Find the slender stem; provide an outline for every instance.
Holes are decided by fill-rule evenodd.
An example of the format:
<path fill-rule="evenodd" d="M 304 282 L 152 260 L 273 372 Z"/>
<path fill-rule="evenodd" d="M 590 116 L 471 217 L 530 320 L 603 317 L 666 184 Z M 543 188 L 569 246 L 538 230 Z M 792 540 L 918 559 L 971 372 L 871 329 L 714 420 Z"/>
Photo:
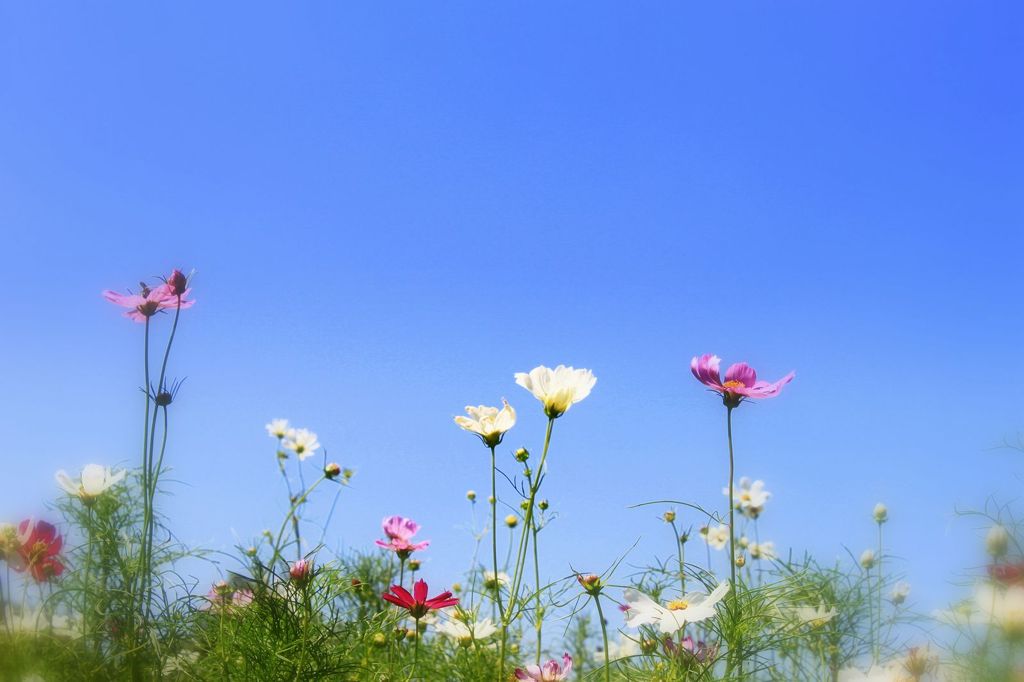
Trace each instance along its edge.
<path fill-rule="evenodd" d="M 414 619 L 415 624 L 414 647 L 414 658 L 412 674 L 410 676 L 410 680 L 414 674 L 415 675 L 418 670 L 418 661 L 420 638 L 421 640 L 419 625 L 419 618 Z"/>
<path fill-rule="evenodd" d="M 602 632 L 603 642 L 604 666 L 604 676 L 606 682 L 610 682 L 611 678 L 609 646 L 607 631 L 607 625 L 604 617 L 599 594 L 594 594 L 594 599 L 597 609 Z"/>
<path fill-rule="evenodd" d="M 278 558 L 283 558 L 281 551 L 281 541 L 288 523 L 298 509 L 306 500 L 311 493 L 317 488 L 319 484 L 326 480 L 326 476 L 323 475 L 318 479 L 292 504 L 291 508 L 283 521 L 275 538 L 274 545 L 274 552 L 270 563 L 276 562 Z"/>
<path fill-rule="evenodd" d="M 737 597 L 736 572 L 735 533 L 734 532 L 734 452 L 732 434 L 732 407 L 727 407 L 727 430 L 729 450 L 729 481 L 728 485 L 729 493 L 729 507 L 730 569 L 732 601 L 735 603 Z"/>
<path fill-rule="evenodd" d="M 878 566 L 877 603 L 877 628 L 873 638 L 875 640 L 874 651 L 874 660 L 877 664 L 880 658 L 880 652 L 881 644 L 880 640 L 883 616 L 883 595 L 884 579 L 882 562 L 883 560 L 883 534 L 882 523 L 878 523 L 878 551 L 877 562 Z"/>
<path fill-rule="evenodd" d="M 532 531 L 533 539 L 533 551 L 535 582 L 535 624 L 537 641 L 536 664 L 539 665 L 542 657 L 542 638 L 543 612 L 541 604 L 541 597 L 539 567 L 538 535 L 540 529 L 537 525 L 534 518 Z"/>
<path fill-rule="evenodd" d="M 493 596 L 499 612 L 503 611 L 501 595 L 497 549 L 497 505 L 496 482 L 496 457 L 495 446 L 491 446 L 491 493 L 490 497 L 491 517 L 492 555 L 494 594 Z M 505 641 L 507 625 L 502 621 L 501 625 L 502 633 L 502 642 Z M 504 674 L 503 668 L 501 673 L 502 682 L 504 681 Z M 502 656 L 502 668 L 505 660 Z"/>
<path fill-rule="evenodd" d="M 679 575 L 681 590 L 681 595 L 685 595 L 686 591 L 685 586 L 685 569 L 683 549 L 683 545 L 674 518 L 671 522 L 671 527 L 673 531 L 674 540 L 677 550 L 679 569 Z"/>

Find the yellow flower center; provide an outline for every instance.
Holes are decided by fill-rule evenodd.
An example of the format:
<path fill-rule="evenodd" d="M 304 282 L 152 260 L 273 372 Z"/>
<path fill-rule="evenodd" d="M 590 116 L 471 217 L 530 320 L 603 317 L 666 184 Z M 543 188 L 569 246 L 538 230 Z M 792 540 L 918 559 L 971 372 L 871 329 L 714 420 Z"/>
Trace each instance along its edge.
<path fill-rule="evenodd" d="M 723 387 L 727 389 L 740 388 L 746 386 L 742 382 L 735 380 L 731 380 L 723 383 Z"/>
<path fill-rule="evenodd" d="M 679 610 L 683 610 L 687 609 L 689 605 L 688 601 L 680 599 L 671 601 L 666 605 L 669 610 L 674 611 Z"/>

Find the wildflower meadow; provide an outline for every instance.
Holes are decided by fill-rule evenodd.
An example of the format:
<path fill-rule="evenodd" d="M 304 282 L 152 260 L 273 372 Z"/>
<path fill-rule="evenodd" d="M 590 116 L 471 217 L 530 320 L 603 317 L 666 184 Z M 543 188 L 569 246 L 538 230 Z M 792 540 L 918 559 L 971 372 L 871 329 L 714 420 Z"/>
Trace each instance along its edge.
<path fill-rule="evenodd" d="M 95 462 L 76 472 L 56 471 L 52 508 L 45 518 L 26 518 L 0 527 L 4 580 L 0 594 L 0 668 L 9 679 L 144 679 L 535 680 L 940 680 L 1011 679 L 1024 663 L 1024 556 L 1012 516 L 994 515 L 981 545 L 990 560 L 961 604 L 924 618 L 905 607 L 912 586 L 899 578 L 894 549 L 884 541 L 890 513 L 884 502 L 862 511 L 863 523 L 876 526 L 877 542 L 849 560 L 829 563 L 776 546 L 761 530 L 771 514 L 772 494 L 765 481 L 735 477 L 745 458 L 734 446 L 734 431 L 784 405 L 787 393 L 800 390 L 795 371 L 768 382 L 744 361 L 728 365 L 710 352 L 692 357 L 688 389 L 720 404 L 725 416 L 721 439 L 722 504 L 709 510 L 687 501 L 656 502 L 666 551 L 639 569 L 625 566 L 625 555 L 597 571 L 557 577 L 544 561 L 544 533 L 554 511 L 545 494 L 549 460 L 558 459 L 558 427 L 587 407 L 587 398 L 601 387 L 594 369 L 539 365 L 509 378 L 520 409 L 542 411 L 546 425 L 535 450 L 505 446 L 519 415 L 509 399 L 497 406 L 469 405 L 450 424 L 466 433 L 465 448 L 485 451 L 476 461 L 490 489 L 465 495 L 484 520 L 468 570 L 460 575 L 436 575 L 422 563 L 432 544 L 421 537 L 431 520 L 392 515 L 382 519 L 379 537 L 333 552 L 322 539 L 310 538 L 305 509 L 316 496 L 343 495 L 355 471 L 328 458 L 316 432 L 278 417 L 265 423 L 268 446 L 262 466 L 277 467 L 286 514 L 251 545 L 237 547 L 237 568 L 208 586 L 176 580 L 175 564 L 202 551 L 181 545 L 161 511 L 161 492 L 172 465 L 174 409 L 182 384 L 173 380 L 175 341 L 187 333 L 189 310 L 196 302 L 190 276 L 177 269 L 134 291 L 102 293 L 132 323 L 121 330 L 140 336 L 142 390 L 137 401 L 141 446 L 137 466 L 121 468 Z M 724 555 L 726 570 L 714 564 L 711 554 Z M 681 518 L 697 520 L 683 531 Z"/>

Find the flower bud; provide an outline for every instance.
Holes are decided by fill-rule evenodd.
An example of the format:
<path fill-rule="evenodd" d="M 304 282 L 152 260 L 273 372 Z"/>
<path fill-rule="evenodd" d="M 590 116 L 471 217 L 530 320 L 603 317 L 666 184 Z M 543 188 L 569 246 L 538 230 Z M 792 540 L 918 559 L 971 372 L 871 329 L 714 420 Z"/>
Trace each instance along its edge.
<path fill-rule="evenodd" d="M 738 568 L 744 567 L 746 563 L 746 559 L 745 555 L 741 553 L 737 553 L 737 555 L 735 559 L 735 563 Z"/>
<path fill-rule="evenodd" d="M 466 496 L 467 500 L 471 502 L 475 502 L 477 497 L 476 491 L 472 490 L 468 490 L 466 494 Z"/>
<path fill-rule="evenodd" d="M 409 567 L 411 571 L 418 571 L 421 566 L 421 562 L 416 559 L 411 559 L 408 563 Z"/>
<path fill-rule="evenodd" d="M 300 559 L 291 564 L 289 570 L 289 574 L 292 580 L 299 584 L 304 584 L 309 580 L 312 566 L 311 562 L 305 559 Z"/>
<path fill-rule="evenodd" d="M 520 508 L 524 511 L 526 511 L 529 507 L 529 501 L 527 500 L 522 500 L 520 503 Z"/>
<path fill-rule="evenodd" d="M 334 479 L 341 474 L 341 468 L 339 464 L 335 462 L 331 462 L 326 465 L 324 469 L 324 476 L 328 479 Z"/>
<path fill-rule="evenodd" d="M 387 639 L 385 635 L 380 632 L 376 632 L 372 637 L 372 645 L 378 648 L 384 648 L 387 644 Z"/>
<path fill-rule="evenodd" d="M 493 495 L 489 495 L 488 498 L 488 503 L 493 505 L 496 501 L 496 499 Z"/>
<path fill-rule="evenodd" d="M 592 596 L 596 596 L 600 593 L 603 586 L 599 576 L 594 574 L 582 575 L 584 574 L 579 574 L 576 576 L 579 583 L 586 593 Z"/>
<path fill-rule="evenodd" d="M 187 278 L 180 270 L 175 269 L 167 279 L 168 290 L 171 295 L 176 296 L 183 296 L 187 287 Z"/>
<path fill-rule="evenodd" d="M 521 447 L 515 451 L 514 456 L 517 461 L 522 463 L 527 461 L 530 455 L 529 451 L 525 448 Z"/>
<path fill-rule="evenodd" d="M 745 549 L 749 547 L 750 543 L 748 538 L 746 536 L 742 536 L 738 539 L 737 543 L 740 547 Z"/>
<path fill-rule="evenodd" d="M 543 499 L 538 502 L 538 508 L 542 511 L 546 511 L 549 507 L 549 503 L 547 499 Z"/>
<path fill-rule="evenodd" d="M 873 516 L 876 523 L 881 524 L 886 522 L 888 518 L 888 513 L 886 505 L 880 502 L 875 505 L 873 512 Z"/>
<path fill-rule="evenodd" d="M 506 525 L 510 528 L 515 528 L 518 524 L 519 519 L 515 514 L 510 514 L 505 517 L 504 521 Z"/>
<path fill-rule="evenodd" d="M 864 570 L 869 570 L 876 564 L 876 557 L 874 551 L 870 549 L 866 549 L 860 556 L 860 564 Z"/>
<path fill-rule="evenodd" d="M 671 509 L 664 512 L 662 516 L 663 520 L 667 523 L 673 523 L 676 518 L 676 511 Z"/>
<path fill-rule="evenodd" d="M 251 558 L 256 556 L 258 552 L 257 548 L 254 546 L 250 546 L 245 550 L 245 554 Z"/>
<path fill-rule="evenodd" d="M 647 638 L 642 638 L 640 641 L 640 648 L 643 654 L 649 655 L 655 652 L 657 648 L 657 641 L 653 639 Z"/>
<path fill-rule="evenodd" d="M 1009 541 L 1009 534 L 1005 527 L 999 524 L 992 526 L 986 534 L 985 543 L 987 553 L 994 558 L 999 558 L 1005 555 L 1008 549 Z"/>
<path fill-rule="evenodd" d="M 460 593 L 462 589 L 461 583 L 457 582 L 455 582 L 454 584 L 453 582 L 451 589 L 453 593 Z"/>

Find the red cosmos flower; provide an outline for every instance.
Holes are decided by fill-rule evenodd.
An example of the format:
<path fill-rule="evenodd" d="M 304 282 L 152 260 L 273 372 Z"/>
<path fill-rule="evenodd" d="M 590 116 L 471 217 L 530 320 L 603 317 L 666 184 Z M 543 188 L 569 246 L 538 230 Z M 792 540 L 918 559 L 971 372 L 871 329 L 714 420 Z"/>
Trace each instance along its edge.
<path fill-rule="evenodd" d="M 428 592 L 428 586 L 425 581 L 421 579 L 415 583 L 412 595 L 400 585 L 392 585 L 389 593 L 382 594 L 382 599 L 408 610 L 412 618 L 418 620 L 426 615 L 430 610 L 437 610 L 457 605 L 460 599 L 452 597 L 452 592 L 446 591 L 433 598 L 427 598 Z"/>
<path fill-rule="evenodd" d="M 994 580 L 1008 586 L 1018 584 L 1024 582 L 1024 562 L 1013 563 L 995 564 L 988 567 L 989 576 Z"/>
<path fill-rule="evenodd" d="M 176 268 L 166 280 L 169 294 L 176 297 L 180 295 L 183 297 L 188 293 L 187 284 L 187 277 L 179 270 Z"/>
<path fill-rule="evenodd" d="M 21 572 L 28 570 L 33 579 L 39 582 L 45 582 L 62 574 L 64 567 L 57 556 L 61 550 L 63 541 L 56 528 L 48 522 L 26 519 L 19 524 L 18 531 L 20 546 L 18 550 L 19 561 L 11 567 Z"/>

